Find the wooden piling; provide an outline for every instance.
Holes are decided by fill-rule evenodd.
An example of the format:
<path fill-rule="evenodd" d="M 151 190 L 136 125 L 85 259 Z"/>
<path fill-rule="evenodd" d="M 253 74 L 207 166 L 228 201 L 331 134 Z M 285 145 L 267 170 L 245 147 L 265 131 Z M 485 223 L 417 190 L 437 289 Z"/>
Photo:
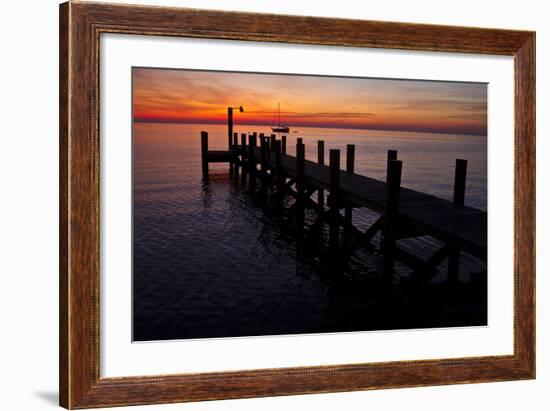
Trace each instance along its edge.
<path fill-rule="evenodd" d="M 235 175 L 235 177 L 237 177 L 239 172 L 239 165 L 240 167 L 238 155 L 239 157 L 240 148 L 238 142 L 238 133 L 234 131 L 233 135 L 233 139 L 232 150 L 231 149 L 233 167 Z"/>
<path fill-rule="evenodd" d="M 277 194 L 281 199 L 284 194 L 284 186 L 285 180 L 282 168 L 281 156 L 282 158 L 281 145 L 282 145 L 280 140 L 276 140 L 274 146 L 275 162 L 275 166 L 276 186 Z"/>
<path fill-rule="evenodd" d="M 209 171 L 208 162 L 208 133 L 205 131 L 201 131 L 201 149 L 202 171 L 202 175 L 205 180 L 208 178 L 208 169 Z"/>
<path fill-rule="evenodd" d="M 298 137 L 296 141 L 297 141 L 297 144 L 303 144 L 303 138 L 299 137 Z"/>
<path fill-rule="evenodd" d="M 305 152 L 305 145 L 302 143 L 298 143 L 296 146 L 296 184 L 302 186 L 298 189 L 303 189 L 304 178 Z"/>
<path fill-rule="evenodd" d="M 389 172 L 390 162 L 394 160 L 397 160 L 397 154 L 398 154 L 397 150 L 388 150 L 387 155 L 387 177 L 389 176 Z M 386 182 L 387 183 L 388 183 L 387 179 Z"/>
<path fill-rule="evenodd" d="M 383 275 L 387 282 L 391 284 L 393 277 L 395 254 L 396 229 L 397 223 L 399 204 L 400 190 L 402 167 L 402 161 L 396 160 L 390 160 L 388 165 L 387 188 L 386 211 L 384 221 L 382 244 L 383 260 Z"/>
<path fill-rule="evenodd" d="M 246 180 L 246 174 L 247 168 L 245 160 L 246 160 L 246 156 L 247 152 L 246 147 L 246 137 L 247 137 L 246 133 L 241 133 L 240 157 L 241 167 L 241 184 L 244 184 Z"/>
<path fill-rule="evenodd" d="M 267 143 L 266 138 L 262 135 L 260 135 L 260 165 L 262 173 L 263 173 L 267 171 Z"/>
<path fill-rule="evenodd" d="M 351 144 L 347 144 L 346 159 L 346 172 L 350 173 L 354 173 L 355 151 L 355 145 Z"/>
<path fill-rule="evenodd" d="M 467 160 L 457 159 L 455 165 L 455 176 L 454 185 L 453 204 L 459 206 L 464 206 L 465 194 L 466 179 L 467 169 Z"/>
<path fill-rule="evenodd" d="M 265 135 L 264 133 L 259 133 L 258 137 L 259 139 L 260 149 L 262 146 L 262 141 L 266 141 L 268 139 Z"/>
<path fill-rule="evenodd" d="M 234 137 L 233 128 L 232 122 L 229 126 L 228 133 L 228 153 L 230 154 L 229 161 L 229 173 L 230 177 L 233 177 L 234 173 L 235 172 L 237 167 L 234 155 L 235 154 L 234 150 L 233 141 Z"/>
<path fill-rule="evenodd" d="M 318 143 L 318 164 L 320 165 L 324 165 L 325 161 L 325 145 L 323 140 L 319 140 Z M 320 207 L 324 207 L 325 200 L 324 195 L 324 190 L 319 188 L 318 193 L 318 200 L 317 202 Z"/>
<path fill-rule="evenodd" d="M 331 249 L 336 250 L 339 246 L 339 228 L 338 224 L 339 214 L 339 210 L 338 205 L 339 201 L 340 179 L 340 150 L 334 149 L 329 150 L 329 186 L 330 192 L 328 202 L 330 217 L 330 222 L 329 241 Z"/>
<path fill-rule="evenodd" d="M 233 127 L 233 108 L 229 107 L 227 108 L 228 126 L 228 149 L 230 152 L 232 147 Z"/>
<path fill-rule="evenodd" d="M 305 214 L 304 216 L 305 202 L 304 194 L 305 188 L 305 145 L 301 142 L 296 143 L 296 189 L 297 193 L 296 198 L 297 222 L 297 226 L 299 230 L 303 229 Z"/>
<path fill-rule="evenodd" d="M 453 204 L 460 207 L 464 207 L 467 166 L 467 160 L 457 159 L 455 165 L 455 178 L 454 183 Z M 448 261 L 448 281 L 455 283 L 458 281 L 460 254 L 460 249 L 456 248 L 452 248 L 449 254 Z"/>
<path fill-rule="evenodd" d="M 241 155 L 243 155 L 243 157 L 246 153 L 246 135 L 247 134 L 243 133 L 241 135 Z"/>
<path fill-rule="evenodd" d="M 235 132 L 233 134 L 233 144 L 232 149 L 233 147 L 233 153 L 235 157 L 235 160 L 238 160 L 237 157 L 240 151 L 238 134 L 239 133 Z M 235 161 L 236 164 L 238 164 L 238 161 Z"/>
<path fill-rule="evenodd" d="M 256 164 L 255 153 L 257 134 L 253 133 L 252 135 L 249 135 L 248 154 L 248 159 L 249 181 L 249 188 L 252 189 L 255 187 L 256 179 Z"/>
<path fill-rule="evenodd" d="M 348 143 L 346 153 L 346 172 L 354 174 L 355 152 L 355 145 L 349 144 Z M 351 227 L 352 223 L 352 207 L 345 207 L 345 222 L 346 226 Z"/>
<path fill-rule="evenodd" d="M 262 135 L 260 135 L 261 140 L 260 145 L 260 159 L 261 181 L 261 187 L 260 192 L 261 190 L 262 198 L 265 200 L 267 196 L 267 176 L 268 178 L 267 171 L 267 166 L 268 146 L 268 142 L 266 138 Z"/>
<path fill-rule="evenodd" d="M 273 151 L 275 140 L 276 142 L 276 136 L 275 134 L 271 134 L 270 136 L 268 149 L 269 149 L 270 152 Z"/>
<path fill-rule="evenodd" d="M 281 146 L 281 151 L 283 155 L 286 155 L 287 149 L 287 136 L 285 135 L 284 134 L 281 138 L 282 145 Z"/>

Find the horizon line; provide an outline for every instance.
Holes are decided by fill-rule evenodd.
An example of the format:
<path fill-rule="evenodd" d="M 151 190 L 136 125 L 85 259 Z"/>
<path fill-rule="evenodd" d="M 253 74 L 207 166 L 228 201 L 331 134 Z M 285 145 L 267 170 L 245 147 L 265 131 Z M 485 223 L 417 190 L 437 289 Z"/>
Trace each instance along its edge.
<path fill-rule="evenodd" d="M 428 128 L 395 128 L 379 126 L 374 126 L 362 127 L 358 126 L 318 125 L 302 125 L 301 127 L 308 128 L 318 128 L 358 130 L 396 131 L 397 132 L 409 132 L 456 135 L 465 135 L 483 137 L 487 137 L 487 130 L 484 132 L 470 132 L 458 130 L 450 131 L 451 130 Z M 201 124 L 222 125 L 227 125 L 227 123 L 222 121 L 203 121 L 199 122 L 195 121 L 183 121 L 180 119 L 162 119 L 140 118 L 134 118 L 132 122 L 137 123 L 175 124 L 193 124 L 197 125 Z M 238 123 L 233 126 L 240 126 L 238 125 L 249 126 L 258 126 L 271 127 L 272 125 L 268 123 Z M 291 127 L 300 127 L 289 125 Z"/>

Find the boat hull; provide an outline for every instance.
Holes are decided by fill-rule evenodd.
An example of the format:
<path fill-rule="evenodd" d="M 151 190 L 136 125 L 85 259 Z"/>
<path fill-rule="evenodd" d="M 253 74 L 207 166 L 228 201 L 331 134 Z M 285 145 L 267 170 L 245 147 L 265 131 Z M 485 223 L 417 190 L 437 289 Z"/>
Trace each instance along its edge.
<path fill-rule="evenodd" d="M 275 132 L 289 132 L 289 128 L 287 127 L 272 127 L 272 131 Z"/>

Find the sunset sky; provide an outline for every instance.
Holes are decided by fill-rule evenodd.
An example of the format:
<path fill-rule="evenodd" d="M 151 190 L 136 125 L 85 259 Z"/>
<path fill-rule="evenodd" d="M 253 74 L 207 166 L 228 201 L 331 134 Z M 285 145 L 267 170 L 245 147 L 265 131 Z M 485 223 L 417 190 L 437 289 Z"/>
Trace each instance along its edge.
<path fill-rule="evenodd" d="M 487 135 L 487 84 L 469 83 L 306 76 L 137 68 L 133 68 L 133 108 L 134 122 L 227 123 L 227 106 L 244 106 L 244 113 L 235 113 L 235 124 L 271 125 L 280 101 L 282 122 L 291 127 L 322 127 L 425 131 L 448 133 Z"/>

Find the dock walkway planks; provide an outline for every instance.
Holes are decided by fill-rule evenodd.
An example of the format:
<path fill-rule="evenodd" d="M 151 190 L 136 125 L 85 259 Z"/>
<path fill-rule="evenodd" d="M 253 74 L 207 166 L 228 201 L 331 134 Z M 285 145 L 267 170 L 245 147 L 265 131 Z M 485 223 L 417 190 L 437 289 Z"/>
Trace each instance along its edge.
<path fill-rule="evenodd" d="M 452 202 L 424 193 L 406 188 L 400 187 L 399 216 L 400 221 L 417 229 L 425 231 L 429 235 L 482 259 L 487 259 L 487 213 L 481 210 L 466 206 L 456 206 Z M 340 195 L 342 199 L 356 207 L 365 207 L 382 214 L 386 208 L 387 188 L 386 183 L 375 179 L 340 170 Z M 329 167 L 306 159 L 304 170 L 305 179 L 307 183 L 318 188 L 329 189 Z M 291 177 L 296 177 L 296 157 L 284 153 L 281 158 L 281 164 L 284 173 Z M 275 157 L 273 152 L 267 158 L 269 167 L 275 167 Z M 260 158 L 260 148 L 256 148 L 255 153 L 256 160 Z"/>

